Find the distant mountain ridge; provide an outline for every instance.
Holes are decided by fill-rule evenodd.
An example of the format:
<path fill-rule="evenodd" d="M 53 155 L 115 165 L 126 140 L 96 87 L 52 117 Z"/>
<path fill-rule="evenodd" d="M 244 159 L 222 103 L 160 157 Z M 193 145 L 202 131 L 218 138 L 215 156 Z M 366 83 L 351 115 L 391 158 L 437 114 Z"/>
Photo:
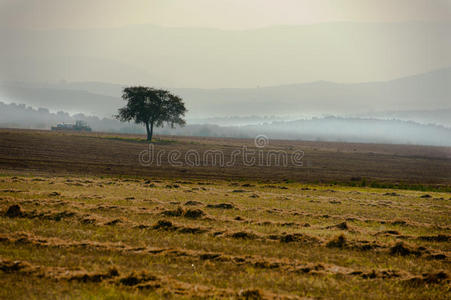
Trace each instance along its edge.
<path fill-rule="evenodd" d="M 242 126 L 220 126 L 213 124 L 190 124 L 182 128 L 156 128 L 156 134 L 173 135 L 221 137 L 253 138 L 258 135 L 265 134 L 271 139 L 281 139 L 350 142 L 377 143 L 408 144 L 444 146 L 451 147 L 451 128 L 435 125 L 425 125 L 412 122 L 397 120 L 381 120 L 369 118 L 348 118 L 332 116 L 323 118 L 303 119 L 288 121 L 278 121 Z M 52 113 L 46 108 L 35 109 L 22 105 L 0 103 L 0 127 L 47 129 L 59 123 L 73 123 L 77 120 L 84 120 L 95 131 L 144 134 L 144 127 L 133 123 L 123 123 L 110 118 L 101 118 L 80 114 L 70 115 L 65 112 Z"/>
<path fill-rule="evenodd" d="M 402 119 L 424 122 L 422 117 L 417 118 L 419 114 L 411 114 L 412 118 L 401 112 L 408 111 L 441 111 L 436 121 L 431 113 L 425 120 L 428 122 L 451 126 L 451 121 L 447 121 L 446 113 L 451 107 L 451 67 L 427 73 L 415 75 L 390 81 L 347 84 L 324 82 L 317 82 L 258 88 L 234 89 L 169 89 L 175 93 L 183 97 L 189 110 L 188 119 L 219 118 L 234 116 L 291 116 L 299 118 L 299 116 L 344 115 L 365 115 L 384 118 L 383 112 L 392 112 L 385 117 L 398 117 Z M 123 85 L 94 82 L 28 83 L 5 83 L 0 83 L 0 100 L 25 104 L 37 107 L 46 107 L 52 110 L 62 110 L 75 113 L 81 112 L 110 118 L 124 103 L 120 96 Z"/>
<path fill-rule="evenodd" d="M 333 22 L 301 25 L 273 26 L 264 28 L 244 30 L 223 30 L 203 28 L 183 28 L 163 27 L 146 24 L 114 28 L 34 30 L 0 28 L 1 51 L 0 56 L 0 80 L 13 80 L 54 82 L 59 80 L 76 81 L 96 81 L 131 84 L 140 83 L 168 87 L 200 87 L 204 88 L 272 86 L 295 82 L 309 82 L 319 80 L 335 82 L 350 82 L 386 80 L 429 71 L 451 65 L 451 22 Z"/>

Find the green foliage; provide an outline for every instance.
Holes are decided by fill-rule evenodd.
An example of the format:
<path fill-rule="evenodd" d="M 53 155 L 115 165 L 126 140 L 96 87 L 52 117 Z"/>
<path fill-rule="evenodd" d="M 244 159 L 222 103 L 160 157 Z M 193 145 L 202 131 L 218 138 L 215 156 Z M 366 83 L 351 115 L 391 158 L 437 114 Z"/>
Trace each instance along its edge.
<path fill-rule="evenodd" d="M 181 126 L 185 125 L 185 121 L 183 118 L 187 110 L 181 98 L 172 94 L 165 90 L 139 86 L 135 87 L 128 87 L 123 90 L 122 98 L 128 102 L 125 107 L 119 109 L 118 115 L 114 116 L 118 119 L 125 122 L 133 121 L 138 124 L 145 124 L 149 141 L 151 140 L 154 126 L 160 127 L 166 124 L 173 128 L 176 124 Z"/>
<path fill-rule="evenodd" d="M 366 179 L 364 178 L 362 178 L 361 183 L 360 182 L 361 187 L 366 187 L 367 185 Z"/>
<path fill-rule="evenodd" d="M 368 184 L 367 184 L 366 180 L 362 180 L 360 184 L 361 187 L 369 186 L 369 187 L 373 188 L 390 189 L 409 190 L 429 192 L 451 192 L 451 187 L 445 185 L 441 186 L 437 185 L 412 184 L 404 183 L 385 183 L 374 181 Z M 347 186 L 355 187 L 359 186 L 355 183 L 351 182 L 349 183 L 342 183 L 342 185 Z"/>

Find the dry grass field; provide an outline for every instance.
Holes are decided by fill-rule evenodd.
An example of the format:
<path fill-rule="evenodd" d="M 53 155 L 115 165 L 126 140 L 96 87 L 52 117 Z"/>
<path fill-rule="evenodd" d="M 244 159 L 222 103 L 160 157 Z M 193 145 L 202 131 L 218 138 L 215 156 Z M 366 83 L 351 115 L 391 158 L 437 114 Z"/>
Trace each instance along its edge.
<path fill-rule="evenodd" d="M 208 167 L 170 167 L 164 158 L 161 166 L 144 167 L 138 164 L 137 154 L 147 147 L 138 137 L 101 134 L 79 134 L 18 130 L 0 130 L 0 293 L 1 299 L 57 298 L 109 299 L 174 298 L 235 298 L 250 299 L 295 298 L 358 299 L 450 299 L 451 227 L 451 148 L 308 142 L 271 141 L 269 147 L 290 151 L 299 148 L 305 151 L 304 167 L 245 167 L 239 164 L 231 168 Z M 241 144 L 253 145 L 251 140 L 163 137 L 155 145 L 161 149 L 224 149 L 229 153 Z"/>

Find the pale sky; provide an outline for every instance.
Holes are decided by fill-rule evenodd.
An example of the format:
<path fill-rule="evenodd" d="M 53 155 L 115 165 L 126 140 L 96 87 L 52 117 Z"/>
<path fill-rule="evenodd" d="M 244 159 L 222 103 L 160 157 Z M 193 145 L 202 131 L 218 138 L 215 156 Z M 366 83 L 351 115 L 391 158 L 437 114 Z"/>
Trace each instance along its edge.
<path fill-rule="evenodd" d="M 451 21 L 451 0 L 130 0 L 126 1 L 122 0 L 0 0 L 0 27 L 14 27 L 42 29 L 67 28 L 94 28 L 119 27 L 134 24 L 151 24 L 176 27 L 203 27 L 227 29 L 245 29 L 278 25 L 287 25 L 342 21 L 371 22 L 439 21 Z"/>
<path fill-rule="evenodd" d="M 0 0 L 0 81 L 91 81 L 121 83 L 137 83 L 171 87 L 215 88 L 268 86 L 317 81 L 356 82 L 383 81 L 427 72 L 451 66 L 451 0 Z"/>

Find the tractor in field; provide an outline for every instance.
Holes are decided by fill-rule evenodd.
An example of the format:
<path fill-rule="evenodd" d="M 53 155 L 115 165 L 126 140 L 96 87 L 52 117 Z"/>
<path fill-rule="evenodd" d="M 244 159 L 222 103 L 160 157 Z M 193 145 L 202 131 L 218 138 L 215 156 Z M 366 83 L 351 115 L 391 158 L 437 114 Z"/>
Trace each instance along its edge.
<path fill-rule="evenodd" d="M 53 131 L 82 131 L 91 132 L 92 130 L 85 121 L 78 120 L 74 123 L 76 124 L 69 124 L 65 123 L 57 124 L 57 126 L 52 126 L 51 129 Z"/>

